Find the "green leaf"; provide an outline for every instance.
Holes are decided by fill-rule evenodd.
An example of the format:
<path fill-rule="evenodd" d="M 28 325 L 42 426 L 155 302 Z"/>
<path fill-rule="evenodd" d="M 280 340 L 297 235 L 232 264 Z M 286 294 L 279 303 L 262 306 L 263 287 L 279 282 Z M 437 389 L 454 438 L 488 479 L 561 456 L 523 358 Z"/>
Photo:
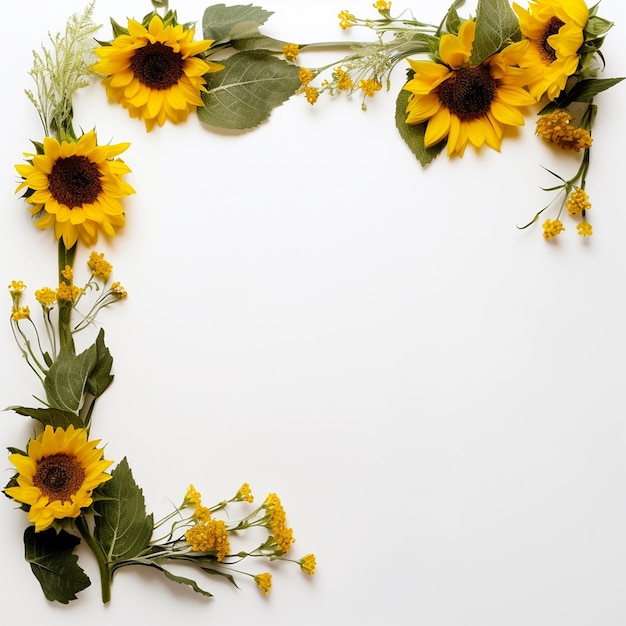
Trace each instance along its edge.
<path fill-rule="evenodd" d="M 68 426 L 72 425 L 76 428 L 83 428 L 85 425 L 80 417 L 78 417 L 75 413 L 53 408 L 32 408 L 15 406 L 9 408 L 20 415 L 32 417 L 41 423 L 44 427 L 48 425 L 58 428 L 67 429 Z"/>
<path fill-rule="evenodd" d="M 198 117 L 205 124 L 219 128 L 235 130 L 249 130 L 259 125 L 269 117 L 273 108 L 280 105 L 300 88 L 299 67 L 269 55 L 256 52 L 239 52 L 221 62 L 225 66 L 222 71 L 207 75 L 207 92 L 202 95 L 204 106 L 198 109 Z"/>
<path fill-rule="evenodd" d="M 575 102 L 588 103 L 592 101 L 598 94 L 612 87 L 622 81 L 624 77 L 619 78 L 599 79 L 589 79 L 583 80 L 575 84 L 570 91 L 555 100 L 557 107 L 565 107 Z"/>
<path fill-rule="evenodd" d="M 461 7 L 465 2 L 465 0 L 456 0 L 450 7 L 444 19 L 445 27 L 445 31 L 448 33 L 457 34 L 460 26 L 461 22 L 457 9 Z"/>
<path fill-rule="evenodd" d="M 104 330 L 101 329 L 94 344 L 96 349 L 96 362 L 86 382 L 86 391 L 97 398 L 106 390 L 113 380 L 113 376 L 110 374 L 112 367 L 113 359 L 110 353 L 104 342 Z"/>
<path fill-rule="evenodd" d="M 51 407 L 78 414 L 84 400 L 84 394 L 87 381 L 97 362 L 97 350 L 95 343 L 79 355 L 75 355 L 67 350 L 62 350 L 56 360 L 50 368 L 44 382 L 44 388 L 46 392 L 48 402 Z"/>
<path fill-rule="evenodd" d="M 519 40 L 521 36 L 517 17 L 511 8 L 508 0 L 479 0 L 477 7 L 475 37 L 469 62 L 470 65 L 477 65 L 493 54 L 499 51 L 507 42 Z"/>
<path fill-rule="evenodd" d="M 95 538 L 103 549 L 109 562 L 114 566 L 116 561 L 131 559 L 144 551 L 150 542 L 153 530 L 153 515 L 146 515 L 145 503 L 142 490 L 136 485 L 126 458 L 124 458 L 112 472 L 112 478 L 99 487 L 97 493 L 98 500 L 93 504 L 96 513 L 95 524 Z"/>
<path fill-rule="evenodd" d="M 49 600 L 66 604 L 70 601 L 76 599 L 76 594 L 90 585 L 90 580 L 77 563 L 78 557 L 73 554 L 73 550 L 80 542 L 79 538 L 64 531 L 58 533 L 53 529 L 36 533 L 33 526 L 29 526 L 24 533 L 25 557 L 41 586 L 45 596 Z"/>
<path fill-rule="evenodd" d="M 234 28 L 242 24 L 246 25 L 244 31 L 253 32 L 258 29 L 258 26 L 263 25 L 273 13 L 253 5 L 237 5 L 228 7 L 223 4 L 207 7 L 204 13 L 202 23 L 204 39 L 210 40 L 214 40 L 214 45 L 225 43 L 231 40 L 231 35 Z"/>
<path fill-rule="evenodd" d="M 424 168 L 442 151 L 446 144 L 445 139 L 433 146 L 426 148 L 424 144 L 424 139 L 427 123 L 417 124 L 414 125 L 405 123 L 406 117 L 406 111 L 410 95 L 408 91 L 402 89 L 399 93 L 396 102 L 396 111 L 395 116 L 396 126 L 402 138 Z M 411 70 L 407 71 L 408 80 L 412 79 L 414 72 Z"/>
<path fill-rule="evenodd" d="M 197 583 L 192 579 L 187 578 L 182 576 L 176 575 L 159 565 L 153 562 L 148 565 L 155 568 L 164 574 L 166 578 L 172 581 L 177 583 L 186 585 L 190 587 L 196 592 L 207 597 L 213 597 L 213 594 L 199 587 Z"/>
<path fill-rule="evenodd" d="M 269 37 L 263 35 L 257 31 L 254 33 L 248 33 L 244 36 L 234 35 L 230 42 L 233 48 L 240 51 L 249 50 L 253 50 L 275 52 L 282 52 L 283 47 L 289 42 L 279 40 Z"/>

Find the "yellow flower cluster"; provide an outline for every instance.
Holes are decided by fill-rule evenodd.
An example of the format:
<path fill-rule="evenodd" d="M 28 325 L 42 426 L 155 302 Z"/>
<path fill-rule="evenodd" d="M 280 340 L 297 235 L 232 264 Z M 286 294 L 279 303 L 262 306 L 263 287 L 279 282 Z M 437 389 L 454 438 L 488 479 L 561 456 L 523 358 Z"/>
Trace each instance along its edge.
<path fill-rule="evenodd" d="M 74 285 L 63 282 L 59 286 L 56 293 L 56 299 L 60 302 L 68 302 L 73 303 L 83 293 L 82 289 Z"/>
<path fill-rule="evenodd" d="M 300 565 L 302 570 L 307 574 L 312 575 L 315 573 L 316 565 L 316 559 L 314 554 L 307 554 L 298 561 Z"/>
<path fill-rule="evenodd" d="M 590 209 L 592 205 L 589 200 L 589 197 L 585 190 L 581 188 L 576 188 L 570 195 L 566 205 L 568 210 L 571 215 L 575 215 L 584 214 L 584 212 Z"/>
<path fill-rule="evenodd" d="M 113 267 L 104 257 L 104 253 L 99 253 L 92 251 L 88 260 L 87 264 L 92 273 L 93 276 L 105 282 L 108 280 L 112 271 Z"/>
<path fill-rule="evenodd" d="M 378 81 L 373 79 L 365 79 L 359 81 L 358 86 L 367 96 L 371 97 L 375 96 L 373 95 L 382 88 L 382 84 Z"/>
<path fill-rule="evenodd" d="M 185 532 L 185 538 L 193 552 L 214 552 L 218 561 L 222 561 L 230 550 L 230 546 L 227 529 L 224 520 L 210 519 L 200 522 Z"/>
<path fill-rule="evenodd" d="M 45 311 L 49 311 L 57 300 L 57 292 L 51 288 L 45 287 L 35 291 L 35 297 L 44 310 Z"/>
<path fill-rule="evenodd" d="M 263 573 L 254 576 L 254 580 L 264 595 L 268 595 L 271 588 L 272 577 L 270 573 Z"/>
<path fill-rule="evenodd" d="M 561 221 L 557 219 L 553 220 L 547 219 L 543 225 L 544 232 L 543 233 L 543 237 L 547 240 L 551 239 L 558 236 L 565 229 Z"/>
<path fill-rule="evenodd" d="M 540 117 L 536 125 L 536 133 L 542 138 L 547 141 L 555 144 L 564 150 L 572 150 L 578 152 L 582 149 L 589 148 L 592 144 L 592 138 L 590 132 L 584 129 L 571 126 L 572 117 L 570 113 L 563 109 L 556 109 L 556 110 Z"/>
<path fill-rule="evenodd" d="M 244 501 L 250 503 L 254 502 L 254 498 L 249 485 L 247 482 L 242 484 L 242 485 L 237 492 L 235 496 L 235 501 Z"/>
<path fill-rule="evenodd" d="M 576 227 L 579 235 L 584 237 L 593 235 L 592 226 L 586 221 L 584 221 L 580 223 Z"/>
<path fill-rule="evenodd" d="M 19 321 L 24 319 L 28 319 L 30 316 L 30 310 L 28 306 L 13 306 L 12 308 L 11 319 L 14 321 Z"/>
<path fill-rule="evenodd" d="M 268 526 L 273 535 L 275 541 L 283 553 L 287 553 L 295 540 L 292 529 L 286 526 L 286 514 L 279 498 L 275 493 L 270 493 L 267 497 L 263 505 L 268 515 Z"/>
<path fill-rule="evenodd" d="M 390 11 L 392 3 L 390 1 L 382 0 L 376 0 L 376 1 L 372 6 L 376 9 L 381 13 L 387 13 Z"/>
<path fill-rule="evenodd" d="M 294 62 L 298 56 L 299 52 L 299 48 L 297 44 L 290 43 L 283 46 L 282 51 L 284 58 L 289 62 Z"/>

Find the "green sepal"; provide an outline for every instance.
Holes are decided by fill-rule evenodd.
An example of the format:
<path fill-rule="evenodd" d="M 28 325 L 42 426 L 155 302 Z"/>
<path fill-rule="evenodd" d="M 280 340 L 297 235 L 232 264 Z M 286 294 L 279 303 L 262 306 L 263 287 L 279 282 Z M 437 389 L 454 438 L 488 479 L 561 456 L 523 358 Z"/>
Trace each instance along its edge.
<path fill-rule="evenodd" d="M 233 36 L 233 29 L 241 40 L 246 32 L 251 36 L 258 32 L 258 27 L 264 24 L 273 13 L 254 5 L 243 5 L 227 6 L 223 4 L 209 6 L 205 11 L 202 19 L 203 37 L 208 40 L 214 40 L 214 46 L 230 42 Z"/>
<path fill-rule="evenodd" d="M 406 111 L 410 95 L 408 91 L 401 89 L 397 97 L 396 102 L 395 122 L 400 135 L 406 144 L 416 157 L 422 166 L 425 167 L 438 156 L 447 143 L 445 139 L 433 146 L 429 147 L 425 147 L 424 140 L 426 130 L 427 122 L 419 124 L 407 124 L 405 120 L 407 115 Z M 407 75 L 407 82 L 413 78 L 414 74 L 413 70 L 408 70 Z"/>
<path fill-rule="evenodd" d="M 147 515 L 143 493 L 134 480 L 126 456 L 111 473 L 112 478 L 98 487 L 96 492 L 97 500 L 93 505 L 96 513 L 94 537 L 102 548 L 113 572 L 118 562 L 133 558 L 142 553 L 148 547 L 153 531 L 153 515 Z"/>
<path fill-rule="evenodd" d="M 31 417 L 41 423 L 44 427 L 49 425 L 55 428 L 61 428 L 66 429 L 71 425 L 77 428 L 83 428 L 85 425 L 79 416 L 72 412 L 54 408 L 33 408 L 16 406 L 8 407 L 19 415 Z"/>
<path fill-rule="evenodd" d="M 221 71 L 206 75 L 207 83 L 206 88 L 207 92 L 202 94 L 204 105 L 197 110 L 199 120 L 210 126 L 232 130 L 249 130 L 258 126 L 270 116 L 272 109 L 280 105 L 295 93 L 301 86 L 298 67 L 268 54 L 244 51 L 235 54 L 221 62 L 225 68 Z"/>
<path fill-rule="evenodd" d="M 501 50 L 506 44 L 519 40 L 521 36 L 518 19 L 507 0 L 478 0 L 476 18 L 476 32 L 468 65 L 478 65 L 490 56 Z"/>
<path fill-rule="evenodd" d="M 80 542 L 79 538 L 64 531 L 56 532 L 53 528 L 37 533 L 33 526 L 28 526 L 24 532 L 25 557 L 40 584 L 46 598 L 51 601 L 55 601 L 66 604 L 77 598 L 76 594 L 90 586 L 90 581 L 82 568 L 77 563 L 78 557 L 72 553 L 74 549 Z"/>

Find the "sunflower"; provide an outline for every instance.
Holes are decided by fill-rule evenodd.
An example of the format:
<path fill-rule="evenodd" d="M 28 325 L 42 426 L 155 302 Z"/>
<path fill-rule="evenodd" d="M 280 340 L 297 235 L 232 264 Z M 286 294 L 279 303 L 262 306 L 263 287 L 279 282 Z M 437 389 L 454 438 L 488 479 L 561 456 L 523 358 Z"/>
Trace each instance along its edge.
<path fill-rule="evenodd" d="M 532 70 L 534 77 L 529 83 L 528 88 L 532 95 L 539 99 L 545 94 L 553 101 L 565 87 L 568 78 L 577 70 L 580 58 L 578 52 L 584 41 L 584 31 L 589 15 L 588 7 L 583 0 L 535 0 L 530 2 L 528 12 L 513 2 L 513 8 L 518 17 L 522 35 L 529 40 L 531 44 L 522 62 L 522 66 Z"/>
<path fill-rule="evenodd" d="M 101 60 L 94 65 L 93 70 L 107 76 L 103 81 L 109 98 L 129 110 L 131 117 L 143 118 L 148 132 L 157 124 L 161 127 L 167 118 L 176 123 L 184 121 L 188 114 L 203 104 L 201 97 L 206 82 L 203 75 L 224 69 L 222 65 L 201 59 L 197 56 L 209 48 L 214 40 L 204 40 L 193 42 L 194 29 L 186 29 L 181 25 L 164 25 L 160 17 L 156 15 L 151 19 L 147 28 L 132 19 L 128 19 L 128 34 L 119 35 L 109 45 L 94 50 Z"/>
<path fill-rule="evenodd" d="M 11 498 L 29 506 L 28 520 L 35 524 L 36 533 L 49 528 L 56 520 L 66 518 L 75 518 L 80 515 L 81 509 L 92 504 L 92 492 L 98 486 L 112 477 L 104 472 L 113 462 L 102 459 L 103 450 L 96 447 L 100 440 L 87 441 L 87 430 L 80 428 L 76 429 L 70 425 L 66 430 L 48 425 L 40 435 L 29 442 L 26 455 L 19 453 L 10 454 L 9 459 L 18 471 L 17 486 L 8 487 L 4 492 Z"/>
<path fill-rule="evenodd" d="M 98 146 L 95 131 L 90 131 L 75 142 L 60 142 L 52 137 L 45 137 L 40 154 L 26 156 L 33 157 L 28 163 L 14 166 L 24 180 L 17 188 L 16 192 L 26 188 L 25 198 L 32 206 L 31 213 L 39 218 L 34 224 L 42 230 L 54 226 L 56 239 L 62 238 L 66 248 L 70 249 L 79 238 L 86 246 L 92 246 L 97 240 L 99 230 L 110 236 L 114 236 L 117 228 L 123 226 L 125 221 L 121 198 L 134 193 L 134 189 L 121 178 L 131 171 L 122 160 L 112 158 L 123 152 L 130 144 L 126 143 Z"/>
<path fill-rule="evenodd" d="M 527 72 L 516 67 L 528 46 L 528 42 L 520 42 L 507 46 L 502 52 L 495 54 L 476 66 L 468 65 L 474 39 L 476 26 L 475 21 L 466 21 L 461 26 L 457 35 L 447 34 L 440 39 L 439 54 L 442 62 L 408 60 L 415 73 L 403 88 L 410 92 L 406 124 L 427 123 L 424 142 L 426 147 L 432 146 L 447 138 L 448 155 L 457 154 L 461 157 L 469 141 L 477 148 L 485 144 L 499 151 L 505 126 L 520 126 L 525 123 L 519 107 L 535 103 L 535 99 L 524 89 L 527 79 Z"/>

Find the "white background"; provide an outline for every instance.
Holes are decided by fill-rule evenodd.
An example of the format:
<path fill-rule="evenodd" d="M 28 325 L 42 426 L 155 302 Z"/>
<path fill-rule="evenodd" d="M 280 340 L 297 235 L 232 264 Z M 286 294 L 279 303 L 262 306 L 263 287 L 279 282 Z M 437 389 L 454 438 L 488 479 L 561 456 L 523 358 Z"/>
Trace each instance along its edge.
<path fill-rule="evenodd" d="M 137 194 L 126 201 L 127 225 L 115 240 L 99 242 L 130 298 L 100 316 L 115 363 L 116 381 L 97 406 L 92 434 L 106 442 L 106 457 L 117 461 L 126 454 L 151 511 L 163 516 L 193 481 L 207 502 L 222 500 L 248 480 L 260 501 L 269 490 L 279 493 L 295 533 L 294 557 L 315 551 L 319 569 L 312 579 L 287 563 L 275 568 L 272 593 L 266 598 L 246 579 L 238 590 L 214 580 L 205 581 L 216 597 L 210 601 L 144 570 L 122 570 L 114 581 L 111 605 L 101 606 L 96 562 L 84 551 L 80 561 L 94 583 L 69 607 L 47 603 L 23 558 L 22 534 L 27 518 L 5 499 L 0 507 L 2 540 L 0 618 L 43 623 L 137 624 L 216 623 L 465 626 L 626 625 L 626 431 L 624 390 L 626 225 L 623 196 L 624 86 L 600 95 L 589 183 L 593 238 L 580 238 L 571 219 L 557 241 L 545 242 L 540 227 L 518 231 L 551 197 L 539 188 L 554 182 L 540 165 L 570 176 L 578 165 L 572 155 L 556 154 L 535 137 L 532 109 L 526 127 L 504 139 L 501 152 L 468 150 L 463 159 L 441 157 L 424 172 L 397 134 L 393 119 L 396 94 L 403 82 L 405 65 L 394 72 L 391 93 L 379 92 L 362 113 L 359 98 L 321 98 L 315 107 L 296 97 L 274 112 L 269 122 L 249 134 L 225 133 L 203 128 L 195 118 L 148 133 L 120 107 L 109 103 L 98 82 L 75 97 L 76 127 L 96 128 L 100 142 L 133 142 L 125 156 Z M 0 285 L 21 278 L 33 290 L 56 282 L 56 246 L 51 232 L 34 229 L 23 201 L 13 193 L 18 179 L 13 167 L 43 131 L 22 90 L 30 87 L 31 50 L 65 27 L 66 16 L 84 9 L 82 0 L 24 0 L 3 5 L 2 63 Z M 263 32 L 291 41 L 346 39 L 335 16 L 343 8 L 363 17 L 376 17 L 370 0 L 300 2 L 263 0 L 260 5 L 275 12 Z M 0 345 L 3 366 L 0 406 L 33 405 L 39 387 L 13 343 L 8 322 L 10 302 L 7 292 Z M 625 75 L 626 8 L 617 0 L 603 0 L 600 15 L 617 22 L 604 47 L 607 77 Z M 99 0 L 95 16 L 109 39 L 108 19 L 140 18 L 152 8 L 145 0 Z M 1 447 L 23 446 L 33 430 L 30 420 L 5 411 L 0 432 Z M 438 23 L 449 1 L 417 2 L 411 7 L 418 18 Z M 201 21 L 206 1 L 178 0 L 180 21 Z M 77 260 L 77 274 L 88 253 L 83 248 Z M 12 474 L 6 460 L 3 482 Z"/>

